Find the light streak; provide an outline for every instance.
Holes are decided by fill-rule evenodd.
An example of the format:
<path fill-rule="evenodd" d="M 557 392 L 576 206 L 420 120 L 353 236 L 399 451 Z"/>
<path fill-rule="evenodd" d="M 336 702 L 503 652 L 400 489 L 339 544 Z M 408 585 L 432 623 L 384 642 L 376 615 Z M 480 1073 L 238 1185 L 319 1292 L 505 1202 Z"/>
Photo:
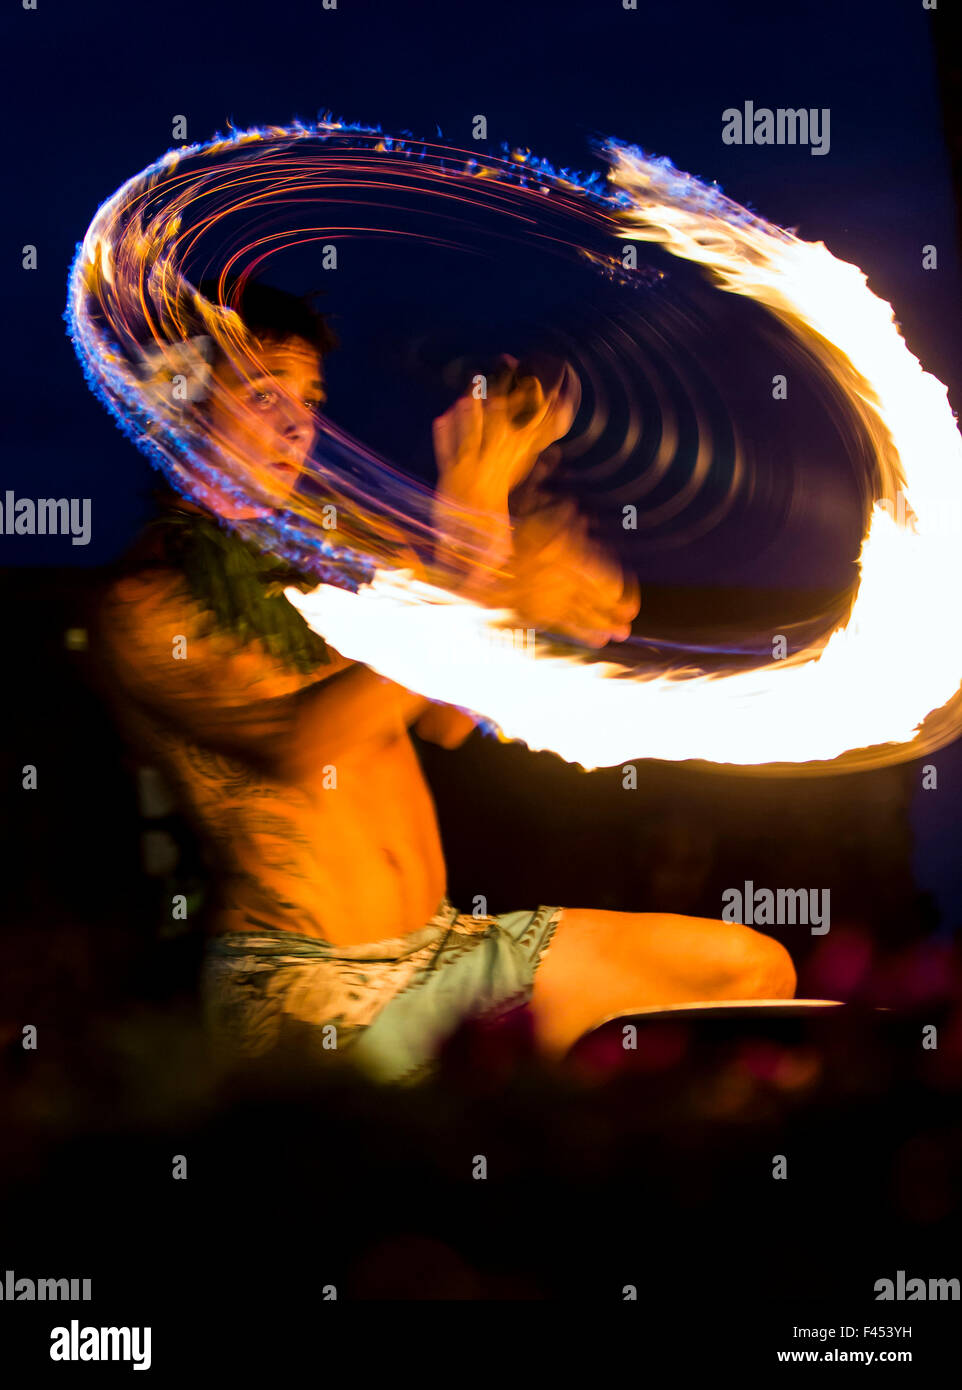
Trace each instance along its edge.
<path fill-rule="evenodd" d="M 202 331 L 252 370 L 257 356 L 235 314 L 201 300 L 180 270 L 183 258 L 230 212 L 264 223 L 279 207 L 300 209 L 297 224 L 264 231 L 229 258 L 225 273 L 254 247 L 261 260 L 294 240 L 323 240 L 377 229 L 347 216 L 360 189 L 383 209 L 423 196 L 421 238 L 478 253 L 467 233 L 479 211 L 495 215 L 505 235 L 616 274 L 624 240 L 648 241 L 705 269 L 722 292 L 746 296 L 763 306 L 818 359 L 851 408 L 872 446 L 875 502 L 861 548 L 858 585 L 845 623 L 802 650 L 747 671 L 627 667 L 542 642 L 536 658 L 485 638 L 513 618 L 458 597 L 456 588 L 480 550 L 475 516 L 466 511 L 440 536 L 426 489 L 326 420 L 309 468 L 316 492 L 236 526 L 251 538 L 312 568 L 323 584 L 311 594 L 287 591 L 309 622 L 339 650 L 422 694 L 474 711 L 506 735 L 590 768 L 638 759 L 696 760 L 742 768 L 791 765 L 801 771 L 837 771 L 901 760 L 940 747 L 962 731 L 962 628 L 955 609 L 962 586 L 962 545 L 939 524 L 947 507 L 962 516 L 962 441 L 943 385 L 923 370 L 898 332 L 891 307 L 872 293 L 861 270 L 755 215 L 669 163 L 612 140 L 599 147 L 609 164 L 608 179 L 556 170 L 524 151 L 494 157 L 326 120 L 318 125 L 248 131 L 168 154 L 123 186 L 95 215 L 71 271 L 67 318 L 89 382 L 123 427 L 182 491 L 215 508 L 223 499 L 264 501 L 265 483 L 254 462 L 239 472 L 195 426 L 189 411 L 143 384 L 143 349 L 164 350 L 176 366 L 186 340 Z M 406 560 L 441 541 L 463 559 L 435 566 L 436 585 L 416 577 Z M 323 527 L 320 509 L 334 499 L 341 515 L 335 542 Z M 897 517 L 882 499 L 905 496 L 912 512 Z M 305 228 L 304 208 L 325 214 Z"/>

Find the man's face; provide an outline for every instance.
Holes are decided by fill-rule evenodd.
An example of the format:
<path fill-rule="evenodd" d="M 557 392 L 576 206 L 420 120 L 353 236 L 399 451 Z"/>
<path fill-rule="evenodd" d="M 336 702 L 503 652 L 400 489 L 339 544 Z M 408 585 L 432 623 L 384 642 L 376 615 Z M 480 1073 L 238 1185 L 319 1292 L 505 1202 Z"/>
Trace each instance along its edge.
<path fill-rule="evenodd" d="M 281 341 L 264 341 L 259 351 L 259 365 L 254 375 L 244 376 L 228 362 L 217 366 L 212 373 L 215 383 L 207 410 L 207 419 L 214 441 L 228 456 L 250 471 L 276 507 L 282 505 L 290 497 L 316 438 L 317 420 L 327 398 L 320 354 L 304 340 L 294 337 Z"/>

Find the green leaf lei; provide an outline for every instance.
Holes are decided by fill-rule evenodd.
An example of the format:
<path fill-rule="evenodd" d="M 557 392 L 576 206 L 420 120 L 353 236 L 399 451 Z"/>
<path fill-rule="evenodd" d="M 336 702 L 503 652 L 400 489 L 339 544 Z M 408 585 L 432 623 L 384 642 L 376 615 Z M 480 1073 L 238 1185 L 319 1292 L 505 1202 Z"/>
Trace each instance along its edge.
<path fill-rule="evenodd" d="M 157 517 L 145 528 L 144 539 L 148 551 L 181 571 L 193 598 L 213 616 L 219 628 L 234 633 L 244 645 L 259 637 L 272 655 L 290 668 L 305 672 L 332 660 L 327 645 L 282 594 L 285 587 L 294 586 L 305 592 L 318 586 L 318 578 L 292 566 L 287 560 L 264 551 L 217 524 L 211 516 L 181 507 L 176 500 L 168 500 Z"/>

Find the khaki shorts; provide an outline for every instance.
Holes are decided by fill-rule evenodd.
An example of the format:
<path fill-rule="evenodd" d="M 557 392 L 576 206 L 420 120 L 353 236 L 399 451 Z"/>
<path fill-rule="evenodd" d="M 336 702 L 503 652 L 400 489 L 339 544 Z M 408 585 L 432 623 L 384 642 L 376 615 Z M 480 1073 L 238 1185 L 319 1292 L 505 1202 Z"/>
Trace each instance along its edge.
<path fill-rule="evenodd" d="M 309 1050 L 319 1049 L 326 1055 L 343 1052 L 366 1073 L 380 1080 L 416 1080 L 430 1071 L 439 1045 L 466 1017 L 496 1017 L 530 1000 L 536 971 L 562 918 L 563 908 L 546 907 L 482 918 L 460 913 L 445 898 L 435 916 L 422 929 L 398 938 L 347 947 L 266 927 L 252 932 L 231 932 L 209 939 L 202 971 L 201 990 L 206 1026 L 218 1051 L 245 1056 L 267 1055 L 297 1023 Z"/>

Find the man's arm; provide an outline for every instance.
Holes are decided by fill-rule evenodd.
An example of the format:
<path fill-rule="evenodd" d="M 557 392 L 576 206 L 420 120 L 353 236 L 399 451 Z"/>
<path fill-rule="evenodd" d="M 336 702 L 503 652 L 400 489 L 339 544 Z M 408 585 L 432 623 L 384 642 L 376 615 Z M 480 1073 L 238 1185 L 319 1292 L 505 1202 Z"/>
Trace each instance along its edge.
<path fill-rule="evenodd" d="M 310 685 L 292 697 L 292 717 L 288 735 L 283 739 L 277 755 L 279 776 L 295 782 L 312 767 L 336 762 L 339 755 L 354 753 L 400 733 L 426 710 L 431 701 L 381 676 L 366 666 L 353 663 L 350 667 L 329 678 Z"/>

